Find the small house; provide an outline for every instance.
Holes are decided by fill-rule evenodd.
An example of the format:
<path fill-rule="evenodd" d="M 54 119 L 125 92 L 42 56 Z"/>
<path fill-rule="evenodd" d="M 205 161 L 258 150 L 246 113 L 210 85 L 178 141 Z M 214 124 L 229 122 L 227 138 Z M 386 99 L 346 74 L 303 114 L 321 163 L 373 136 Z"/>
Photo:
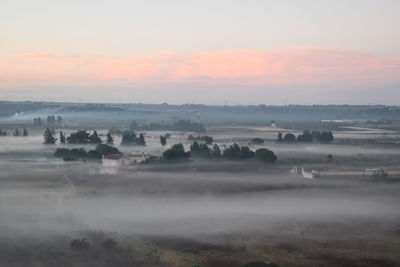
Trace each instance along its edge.
<path fill-rule="evenodd" d="M 110 167 L 118 167 L 123 165 L 123 155 L 121 154 L 109 154 L 105 156 L 104 157 L 102 161 L 103 166 Z"/>

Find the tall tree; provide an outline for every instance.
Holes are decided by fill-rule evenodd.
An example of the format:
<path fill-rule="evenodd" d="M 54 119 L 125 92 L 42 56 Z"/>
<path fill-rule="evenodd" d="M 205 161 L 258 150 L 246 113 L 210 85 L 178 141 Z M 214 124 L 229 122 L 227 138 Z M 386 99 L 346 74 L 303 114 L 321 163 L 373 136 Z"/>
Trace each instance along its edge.
<path fill-rule="evenodd" d="M 52 131 L 48 128 L 47 127 L 44 133 L 44 144 L 55 144 L 57 139 L 54 137 Z"/>
<path fill-rule="evenodd" d="M 92 135 L 89 136 L 89 142 L 92 144 L 98 144 L 102 143 L 102 139 L 101 141 L 100 136 L 99 138 L 96 130 L 95 130 Z"/>
<path fill-rule="evenodd" d="M 28 132 L 26 128 L 24 128 L 23 131 L 23 136 L 28 136 Z"/>
<path fill-rule="evenodd" d="M 167 140 L 165 136 L 163 135 L 161 135 L 160 138 L 160 142 L 162 146 L 166 146 L 167 142 Z"/>
<path fill-rule="evenodd" d="M 14 131 L 13 136 L 19 136 L 19 131 L 17 127 Z"/>
<path fill-rule="evenodd" d="M 111 134 L 109 133 L 107 133 L 107 144 L 112 145 L 114 142 L 114 140 Z"/>
<path fill-rule="evenodd" d="M 60 132 L 60 143 L 65 143 L 65 140 L 66 142 L 65 136 L 62 132 L 61 130 Z"/>

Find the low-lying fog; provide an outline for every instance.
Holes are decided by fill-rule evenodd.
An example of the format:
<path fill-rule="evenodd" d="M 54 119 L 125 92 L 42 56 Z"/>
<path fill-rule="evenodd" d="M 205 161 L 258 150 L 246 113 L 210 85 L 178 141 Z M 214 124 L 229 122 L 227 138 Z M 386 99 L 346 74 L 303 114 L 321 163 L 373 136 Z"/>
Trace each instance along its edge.
<path fill-rule="evenodd" d="M 189 235 L 252 232 L 273 232 L 276 227 L 283 224 L 299 222 L 352 222 L 373 220 L 390 221 L 400 218 L 399 197 L 397 193 L 400 188 L 398 183 L 382 183 L 353 180 L 307 180 L 300 177 L 283 174 L 254 173 L 190 172 L 123 172 L 118 176 L 88 176 L 83 166 L 70 169 L 74 165 L 32 166 L 31 175 L 28 176 L 29 169 L 25 167 L 17 174 L 9 175 L 4 173 L 0 176 L 1 196 L 0 215 L 0 235 L 12 237 L 41 236 L 48 234 L 69 234 L 84 231 L 102 231 L 132 234 L 159 235 Z M 9 166 L 4 169 L 12 169 L 18 166 Z M 72 186 L 67 179 L 71 180 Z"/>

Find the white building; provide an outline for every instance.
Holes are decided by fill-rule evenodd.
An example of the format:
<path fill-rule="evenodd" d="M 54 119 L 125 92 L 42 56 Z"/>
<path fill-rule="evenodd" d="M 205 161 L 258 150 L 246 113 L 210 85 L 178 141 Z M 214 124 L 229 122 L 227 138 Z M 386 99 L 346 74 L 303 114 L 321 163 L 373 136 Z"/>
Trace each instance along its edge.
<path fill-rule="evenodd" d="M 123 155 L 121 154 L 109 154 L 105 156 L 102 161 L 102 165 L 106 167 L 117 167 L 122 166 L 124 162 L 123 161 Z"/>

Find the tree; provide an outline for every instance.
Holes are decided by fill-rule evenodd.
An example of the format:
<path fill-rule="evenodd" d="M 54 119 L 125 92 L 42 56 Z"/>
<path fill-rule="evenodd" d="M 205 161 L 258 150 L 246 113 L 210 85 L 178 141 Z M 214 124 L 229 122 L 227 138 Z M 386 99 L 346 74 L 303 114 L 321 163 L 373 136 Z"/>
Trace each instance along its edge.
<path fill-rule="evenodd" d="M 64 144 L 66 140 L 65 141 L 65 137 L 63 133 L 62 132 L 61 130 L 60 132 L 60 143 L 63 143 Z"/>
<path fill-rule="evenodd" d="M 297 141 L 300 142 L 311 142 L 313 141 L 313 137 L 312 133 L 308 130 L 304 130 L 306 131 L 302 131 L 304 132 L 298 136 Z"/>
<path fill-rule="evenodd" d="M 260 148 L 255 151 L 255 155 L 256 159 L 257 159 L 264 162 L 271 163 L 275 163 L 277 159 L 277 157 L 274 152 L 268 149 L 264 148 Z"/>
<path fill-rule="evenodd" d="M 238 144 L 234 143 L 235 144 L 231 145 L 223 151 L 223 154 L 224 158 L 232 160 L 246 159 L 253 158 L 254 156 L 254 152 L 250 150 L 250 148 L 246 146 L 239 146 Z"/>
<path fill-rule="evenodd" d="M 186 159 L 190 157 L 190 152 L 185 152 L 184 148 L 182 144 L 175 144 L 170 148 L 163 152 L 163 159 L 168 160 L 179 160 Z"/>
<path fill-rule="evenodd" d="M 220 147 L 216 144 L 214 144 L 213 148 L 212 146 L 211 156 L 214 158 L 220 158 L 221 156 L 221 152 Z"/>
<path fill-rule="evenodd" d="M 61 116 L 57 116 L 57 122 L 58 124 L 62 124 L 63 120 L 63 117 Z"/>
<path fill-rule="evenodd" d="M 296 139 L 295 135 L 291 134 L 292 133 L 288 133 L 284 136 L 283 141 L 286 142 L 295 142 L 296 140 Z"/>
<path fill-rule="evenodd" d="M 23 136 L 26 136 L 24 137 L 28 136 L 28 132 L 26 128 L 24 128 L 23 131 Z"/>
<path fill-rule="evenodd" d="M 160 142 L 162 146 L 166 146 L 167 142 L 167 138 L 165 136 L 161 135 L 160 138 Z"/>
<path fill-rule="evenodd" d="M 47 124 L 51 125 L 56 123 L 56 119 L 54 115 L 49 116 L 51 115 L 48 116 L 46 122 L 47 120 Z"/>
<path fill-rule="evenodd" d="M 134 131 L 127 130 L 122 133 L 122 138 L 121 145 L 146 145 L 145 138 L 143 134 L 140 134 L 138 138 Z"/>
<path fill-rule="evenodd" d="M 38 118 L 34 118 L 33 120 L 34 126 L 41 126 L 42 124 L 42 120 L 39 116 Z"/>
<path fill-rule="evenodd" d="M 283 133 L 279 132 L 277 137 L 277 141 L 279 142 L 283 142 L 283 139 L 282 134 Z"/>
<path fill-rule="evenodd" d="M 95 130 L 92 135 L 89 136 L 89 143 L 92 144 L 98 144 L 102 143 L 102 141 L 98 136 L 97 131 Z"/>
<path fill-rule="evenodd" d="M 333 158 L 333 155 L 332 154 L 328 154 L 326 157 L 326 158 L 328 162 L 332 162 Z"/>
<path fill-rule="evenodd" d="M 208 144 L 212 144 L 214 141 L 213 137 L 209 136 L 205 136 L 203 137 L 205 142 Z"/>
<path fill-rule="evenodd" d="M 111 134 L 109 133 L 107 133 L 107 144 L 112 145 L 114 142 L 114 140 Z"/>
<path fill-rule="evenodd" d="M 91 150 L 87 152 L 86 158 L 90 160 L 99 160 L 103 158 L 102 154 L 101 154 L 96 150 Z"/>
<path fill-rule="evenodd" d="M 96 151 L 97 151 L 103 156 L 105 156 L 109 154 L 122 154 L 118 149 L 109 145 L 105 144 L 98 144 L 96 147 Z"/>
<path fill-rule="evenodd" d="M 44 144 L 55 144 L 57 139 L 54 137 L 52 131 L 48 128 L 47 127 L 44 133 Z"/>
<path fill-rule="evenodd" d="M 17 127 L 14 131 L 13 136 L 19 136 L 19 134 L 20 136 L 19 131 Z"/>
<path fill-rule="evenodd" d="M 88 144 L 89 142 L 89 135 L 90 135 L 87 131 L 81 130 L 71 134 L 70 136 L 66 138 L 66 141 L 70 144 Z"/>
<path fill-rule="evenodd" d="M 191 156 L 195 157 L 199 157 L 208 158 L 211 156 L 211 150 L 207 145 L 206 143 L 198 143 L 196 140 L 190 147 Z"/>
<path fill-rule="evenodd" d="M 137 144 L 142 145 L 144 145 L 142 146 L 146 145 L 144 134 L 141 133 L 139 136 L 138 141 L 137 139 Z"/>

